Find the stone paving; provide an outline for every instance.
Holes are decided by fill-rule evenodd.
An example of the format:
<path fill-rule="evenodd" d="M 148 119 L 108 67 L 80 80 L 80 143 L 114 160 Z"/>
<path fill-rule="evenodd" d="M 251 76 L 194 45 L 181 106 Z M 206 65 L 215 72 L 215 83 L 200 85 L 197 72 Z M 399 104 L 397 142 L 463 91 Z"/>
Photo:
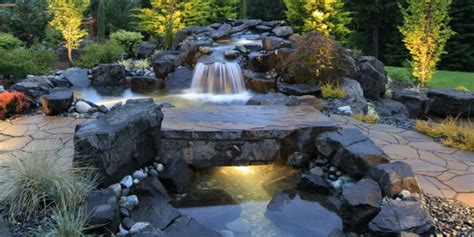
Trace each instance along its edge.
<path fill-rule="evenodd" d="M 435 142 L 430 138 L 413 131 L 409 131 L 386 125 L 373 125 L 362 123 L 349 117 L 334 115 L 330 117 L 339 125 L 343 127 L 355 127 L 365 133 L 394 160 L 403 160 L 411 165 L 423 190 L 428 193 L 461 201 L 474 207 L 474 152 L 464 152 L 449 148 Z M 17 118 L 12 121 L 0 121 L 0 165 L 11 159 L 20 158 L 32 153 L 55 154 L 68 159 L 72 159 L 73 151 L 73 134 L 76 125 L 84 121 L 72 118 L 56 117 L 48 117 L 40 115 Z"/>

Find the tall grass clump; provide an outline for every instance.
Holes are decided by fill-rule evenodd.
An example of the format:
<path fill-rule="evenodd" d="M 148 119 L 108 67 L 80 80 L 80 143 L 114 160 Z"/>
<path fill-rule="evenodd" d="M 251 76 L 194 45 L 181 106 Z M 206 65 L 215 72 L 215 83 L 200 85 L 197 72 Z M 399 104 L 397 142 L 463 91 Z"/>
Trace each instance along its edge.
<path fill-rule="evenodd" d="M 60 205 L 71 206 L 81 206 L 86 196 L 94 187 L 98 177 L 93 170 L 86 168 L 67 168 L 70 166 L 66 160 L 52 156 L 29 155 L 10 162 L 0 169 L 0 203 L 6 207 L 7 213 L 12 220 L 26 220 L 41 214 L 52 211 Z"/>
<path fill-rule="evenodd" d="M 321 87 L 322 97 L 325 98 L 333 98 L 342 99 L 347 97 L 347 93 L 345 89 L 337 84 L 326 83 L 322 83 L 320 87 Z"/>
<path fill-rule="evenodd" d="M 418 120 L 416 122 L 416 130 L 431 137 L 438 138 L 442 139 L 444 145 L 462 150 L 470 151 L 474 151 L 474 128 L 470 127 L 463 127 L 458 125 L 458 118 L 448 117 L 441 123 L 435 123 L 431 121 L 426 122 Z"/>
<path fill-rule="evenodd" d="M 87 236 L 84 234 L 87 229 L 85 227 L 87 223 L 87 218 L 85 214 L 84 208 L 78 208 L 66 206 L 63 206 L 53 211 L 52 218 L 47 224 L 48 229 L 45 233 L 41 233 L 40 236 L 53 237 L 80 237 Z"/>

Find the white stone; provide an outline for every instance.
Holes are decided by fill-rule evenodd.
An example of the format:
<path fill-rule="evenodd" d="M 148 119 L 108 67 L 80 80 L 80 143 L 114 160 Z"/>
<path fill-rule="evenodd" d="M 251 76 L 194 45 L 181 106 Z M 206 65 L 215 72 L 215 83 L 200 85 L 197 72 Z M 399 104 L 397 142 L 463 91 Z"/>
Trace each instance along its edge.
<path fill-rule="evenodd" d="M 246 219 L 243 218 L 239 218 L 235 220 L 226 224 L 226 227 L 233 232 L 238 233 L 247 233 L 251 231 L 251 223 Z"/>
<path fill-rule="evenodd" d="M 310 173 L 315 174 L 319 176 L 323 176 L 324 174 L 324 172 L 322 168 L 317 166 L 315 168 L 314 166 L 311 170 L 310 168 Z"/>
<path fill-rule="evenodd" d="M 136 171 L 132 174 L 133 179 L 134 178 L 135 179 L 142 180 L 146 177 L 145 173 L 141 170 L 138 170 Z"/>
<path fill-rule="evenodd" d="M 139 179 L 134 179 L 133 181 L 133 185 L 134 183 L 135 185 L 141 182 L 140 181 Z"/>
<path fill-rule="evenodd" d="M 125 236 L 129 234 L 129 231 L 125 229 L 122 225 L 121 223 L 119 226 L 119 231 L 118 235 L 123 236 Z"/>
<path fill-rule="evenodd" d="M 156 170 L 159 172 L 163 172 L 165 168 L 163 164 L 159 163 L 156 165 Z"/>
<path fill-rule="evenodd" d="M 137 204 L 138 206 L 139 201 L 137 196 L 135 195 L 132 195 L 128 196 L 122 196 L 120 199 L 120 207 L 122 207 L 128 209 L 129 211 L 133 210 L 133 209 Z"/>
<path fill-rule="evenodd" d="M 343 181 L 339 179 L 330 183 L 333 188 L 337 191 L 341 191 L 344 183 L 343 182 Z"/>
<path fill-rule="evenodd" d="M 146 222 L 138 222 L 136 223 L 132 226 L 130 230 L 130 234 L 135 234 L 141 232 L 150 226 L 150 223 Z"/>
<path fill-rule="evenodd" d="M 89 111 L 92 107 L 87 103 L 83 101 L 78 101 L 75 106 L 76 111 L 80 113 L 88 113 Z"/>
<path fill-rule="evenodd" d="M 5 91 L 4 86 L 0 85 L 0 93 Z"/>
<path fill-rule="evenodd" d="M 126 188 L 130 188 L 133 184 L 133 180 L 132 176 L 128 175 L 124 177 L 120 182 L 120 184 L 124 186 Z"/>
<path fill-rule="evenodd" d="M 411 195 L 411 192 L 407 190 L 402 190 L 399 194 L 398 196 L 403 199 L 405 199 Z"/>
<path fill-rule="evenodd" d="M 113 184 L 108 187 L 109 188 L 110 188 L 114 191 L 117 198 L 119 198 L 122 192 L 121 184 L 117 183 L 115 184 Z"/>
<path fill-rule="evenodd" d="M 350 106 L 340 106 L 342 107 L 338 107 L 337 110 L 346 114 L 352 115 L 353 111 L 352 113 L 352 110 Z"/>

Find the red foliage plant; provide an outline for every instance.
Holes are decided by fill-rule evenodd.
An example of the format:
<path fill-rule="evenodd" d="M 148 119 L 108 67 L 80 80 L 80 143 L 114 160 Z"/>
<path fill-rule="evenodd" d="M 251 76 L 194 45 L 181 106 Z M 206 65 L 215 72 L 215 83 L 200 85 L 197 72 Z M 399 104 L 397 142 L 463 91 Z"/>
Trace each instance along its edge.
<path fill-rule="evenodd" d="M 24 110 L 29 108 L 29 104 L 26 99 L 24 94 L 20 92 L 11 92 L 8 91 L 0 93 L 0 120 L 4 119 L 9 115 L 15 114 L 23 111 Z"/>

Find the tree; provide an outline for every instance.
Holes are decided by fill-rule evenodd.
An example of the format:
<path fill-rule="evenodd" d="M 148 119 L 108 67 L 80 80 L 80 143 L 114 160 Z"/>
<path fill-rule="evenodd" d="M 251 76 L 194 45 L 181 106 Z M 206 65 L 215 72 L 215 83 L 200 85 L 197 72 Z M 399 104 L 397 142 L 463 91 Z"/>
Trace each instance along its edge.
<path fill-rule="evenodd" d="M 239 1 L 240 0 L 213 0 L 212 6 L 212 17 L 213 21 L 221 21 L 231 19 L 236 19 L 237 17 L 237 11 L 236 11 Z"/>
<path fill-rule="evenodd" d="M 106 8 L 105 4 L 105 0 L 99 0 L 97 12 L 97 32 L 99 40 L 101 41 L 105 40 L 106 30 L 106 19 L 105 8 Z"/>
<path fill-rule="evenodd" d="M 175 33 L 184 26 L 182 19 L 182 12 L 183 4 L 177 0 L 152 0 L 151 3 L 152 7 L 150 10 L 149 8 L 141 9 L 138 15 L 137 15 L 140 20 L 139 26 L 141 29 L 157 36 L 164 36 L 164 42 L 165 47 L 170 48 L 175 34 Z"/>
<path fill-rule="evenodd" d="M 287 18 L 290 24 L 299 32 L 303 32 L 303 28 L 305 23 L 306 10 L 305 12 L 304 4 L 305 0 L 284 0 L 287 10 L 286 12 Z"/>
<path fill-rule="evenodd" d="M 87 36 L 87 32 L 80 28 L 83 18 L 83 14 L 89 5 L 89 0 L 49 0 L 49 4 L 48 7 L 53 15 L 53 19 L 50 24 L 55 28 L 61 32 L 66 42 L 65 48 L 67 48 L 69 61 L 73 64 L 72 53 L 73 49 L 79 46 L 80 40 Z"/>
<path fill-rule="evenodd" d="M 283 0 L 274 0 L 270 1 L 264 0 L 253 0 L 248 3 L 249 4 L 248 9 L 248 14 L 249 18 L 256 19 L 261 19 L 267 21 L 277 20 L 281 20 L 286 18 L 285 13 L 285 5 Z"/>
<path fill-rule="evenodd" d="M 182 15 L 184 25 L 187 26 L 205 25 L 209 24 L 212 20 L 212 8 L 213 0 L 186 0 L 182 2 L 183 6 L 183 17 Z"/>
<path fill-rule="evenodd" d="M 240 0 L 240 18 L 245 19 L 247 18 L 248 14 L 248 1 L 246 0 Z"/>
<path fill-rule="evenodd" d="M 450 18 L 448 14 L 451 3 L 451 0 L 408 0 L 408 8 L 400 7 L 403 15 L 404 23 L 399 29 L 403 36 L 403 41 L 411 56 L 411 63 L 413 77 L 417 78 L 421 87 L 425 87 L 425 82 L 431 79 L 441 55 L 445 53 L 444 49 L 447 41 L 454 33 L 448 25 Z"/>

